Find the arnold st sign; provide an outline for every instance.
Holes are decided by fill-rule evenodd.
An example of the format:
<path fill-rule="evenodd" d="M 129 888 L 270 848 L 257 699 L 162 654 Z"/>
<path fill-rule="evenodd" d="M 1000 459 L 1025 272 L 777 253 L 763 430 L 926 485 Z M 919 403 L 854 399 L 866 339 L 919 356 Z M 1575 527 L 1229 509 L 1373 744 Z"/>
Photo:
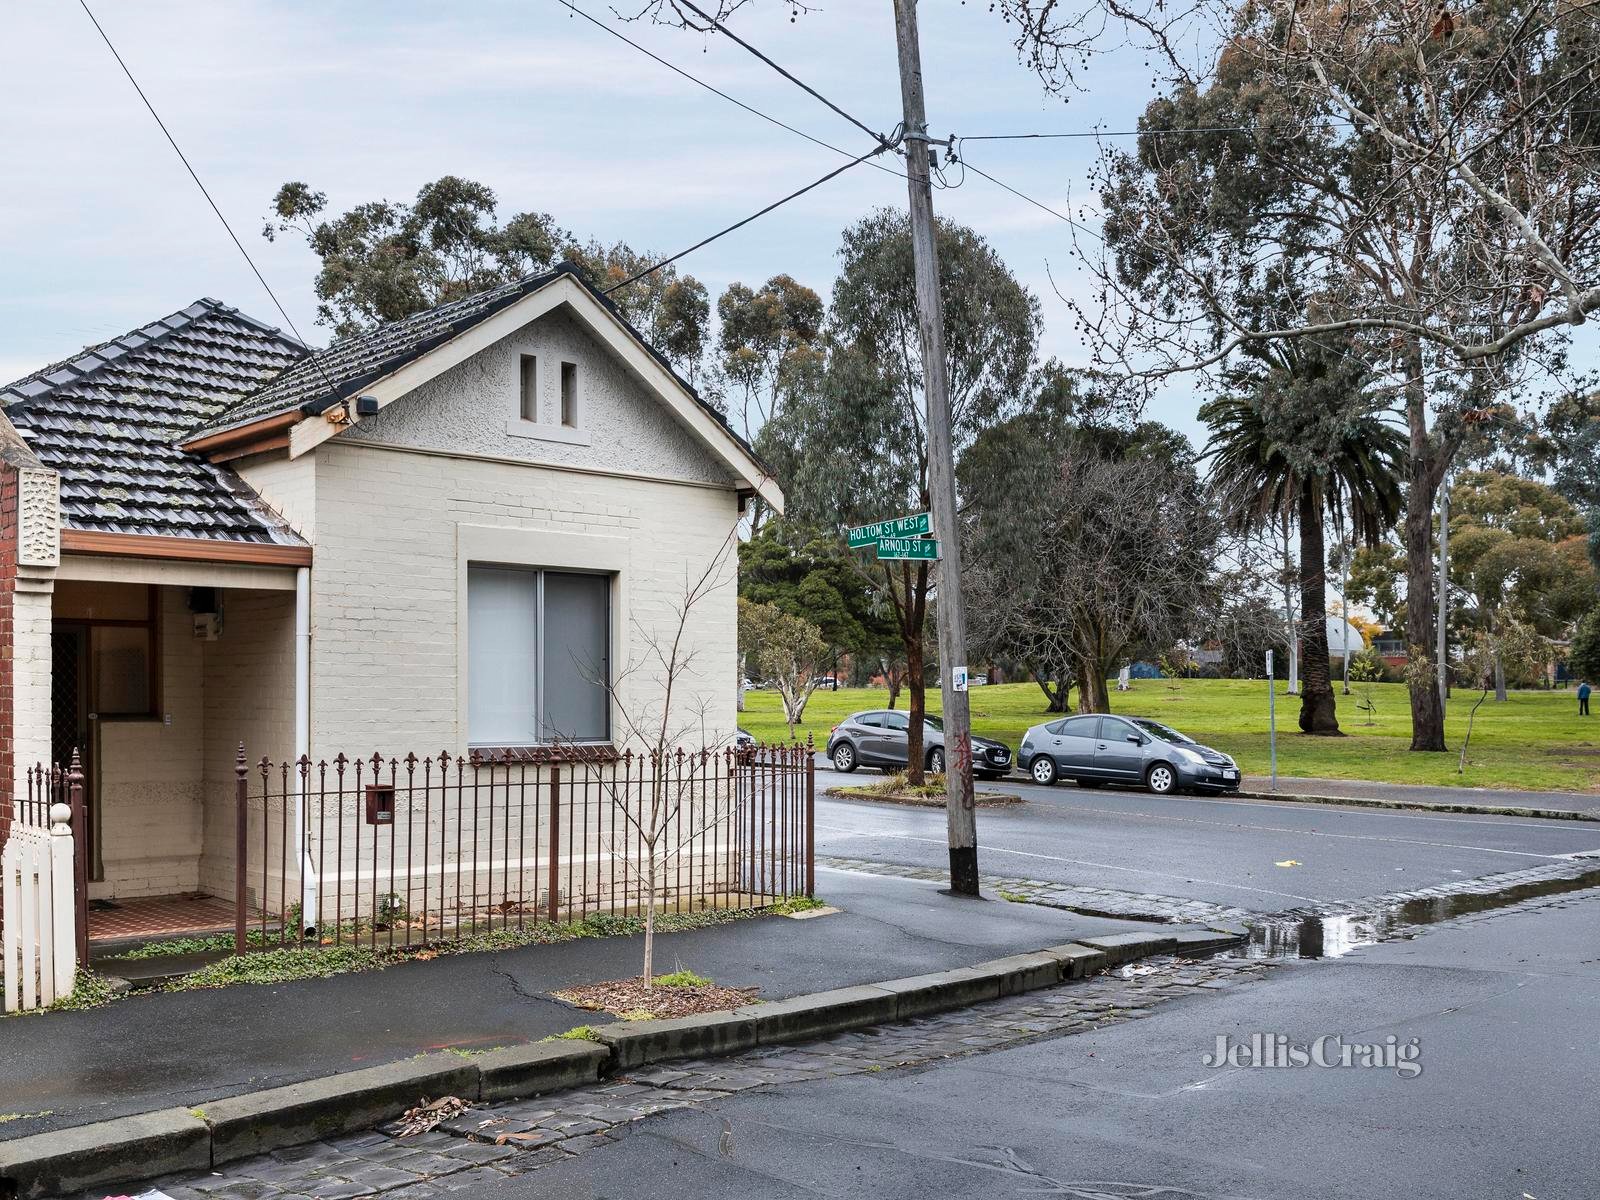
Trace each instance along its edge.
<path fill-rule="evenodd" d="M 877 559 L 882 560 L 939 560 L 939 543 L 936 539 L 926 538 L 882 537 L 876 541 Z"/>
<path fill-rule="evenodd" d="M 848 529 L 848 544 L 852 549 L 870 548 L 884 539 L 906 539 L 924 536 L 931 532 L 931 521 L 929 512 L 916 514 L 873 523 Z M 908 555 L 903 557 L 933 557 Z"/>

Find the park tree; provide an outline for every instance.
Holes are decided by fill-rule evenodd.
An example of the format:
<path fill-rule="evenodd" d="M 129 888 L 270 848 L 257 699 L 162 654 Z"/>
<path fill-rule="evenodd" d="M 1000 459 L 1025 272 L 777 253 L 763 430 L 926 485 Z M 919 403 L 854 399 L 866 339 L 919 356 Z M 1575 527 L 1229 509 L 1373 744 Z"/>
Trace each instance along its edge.
<path fill-rule="evenodd" d="M 761 446 L 785 484 L 792 518 L 833 529 L 929 509 L 929 485 L 921 359 L 909 224 L 906 212 L 884 207 L 845 230 L 826 330 L 828 360 L 818 388 L 790 396 L 766 428 Z M 1039 326 L 1038 304 L 989 245 L 971 229 L 941 219 L 936 230 L 954 444 L 959 455 L 977 435 L 1017 408 L 1032 371 Z M 898 633 L 905 667 L 910 719 L 908 772 L 919 782 L 923 771 L 922 739 L 925 708 L 925 648 L 937 575 L 928 562 L 877 562 L 862 558 Z"/>
<path fill-rule="evenodd" d="M 1211 461 L 1213 487 L 1228 522 L 1239 532 L 1276 524 L 1292 525 L 1298 532 L 1300 640 L 1304 653 L 1299 726 L 1306 734 L 1339 735 L 1326 629 L 1327 594 L 1325 522 L 1331 519 L 1348 528 L 1356 541 L 1375 545 L 1397 517 L 1403 501 L 1397 476 L 1405 452 L 1400 434 L 1373 411 L 1368 368 L 1353 353 L 1325 351 L 1320 344 L 1284 342 L 1265 347 L 1264 362 L 1235 373 L 1235 391 L 1208 402 L 1198 413 L 1212 433 L 1205 454 Z"/>
<path fill-rule="evenodd" d="M 827 648 L 826 665 L 834 669 L 843 656 L 875 662 L 886 652 L 898 653 L 897 634 L 870 577 L 856 556 L 843 547 L 833 532 L 810 529 L 785 520 L 771 520 L 740 546 L 739 596 L 757 604 L 768 604 L 815 623 Z"/>
<path fill-rule="evenodd" d="M 1092 52 L 1110 30 L 1150 50 L 1163 94 L 1146 109 L 1135 149 L 1106 151 L 1097 183 L 1104 212 L 1104 245 L 1074 242 L 1092 285 L 1077 314 L 1096 366 L 1149 386 L 1180 371 L 1212 371 L 1265 343 L 1355 337 L 1395 391 L 1407 426 L 1405 632 L 1413 665 L 1427 664 L 1435 615 L 1431 533 L 1436 496 L 1457 452 L 1519 372 L 1534 369 L 1551 337 L 1585 321 L 1600 304 L 1600 48 L 1590 7 L 1557 0 L 1494 0 L 1462 9 L 1432 1 L 1201 0 L 1173 7 L 1158 0 L 1097 0 L 1063 7 L 1046 0 L 997 0 L 1025 62 L 1053 93 L 1070 94 Z M 1442 702 L 1425 669 L 1410 672 L 1414 750 L 1444 749 Z"/>
<path fill-rule="evenodd" d="M 654 261 L 621 243 L 580 242 L 548 213 L 527 211 L 499 220 L 498 197 L 488 185 L 456 176 L 445 176 L 422 186 L 413 202 L 382 200 L 363 202 L 335 215 L 328 214 L 327 196 L 298 181 L 284 184 L 276 194 L 262 235 L 271 240 L 284 233 L 300 234 L 321 262 L 315 281 L 319 321 L 340 338 L 551 268 L 564 258 L 575 263 L 669 361 L 692 378 L 698 371 L 706 341 L 710 309 L 703 284 L 669 266 L 639 277 Z"/>
<path fill-rule="evenodd" d="M 755 603 L 741 596 L 738 601 L 738 639 L 740 651 L 754 662 L 762 678 L 770 682 L 779 691 L 790 739 L 794 738 L 796 724 L 803 719 L 805 707 L 815 687 L 818 674 L 827 664 L 828 647 L 818 627 L 804 617 L 787 612 L 775 605 Z"/>
<path fill-rule="evenodd" d="M 1571 641 L 1567 661 L 1569 675 L 1580 680 L 1600 681 L 1600 602 L 1596 602 L 1579 622 Z"/>
<path fill-rule="evenodd" d="M 1211 605 L 1218 526 L 1205 502 L 1187 441 L 1158 424 L 1110 425 L 1079 423 L 1070 396 L 1057 396 L 1055 407 L 1043 403 L 982 433 L 960 460 L 964 540 L 976 645 L 1014 653 L 1054 687 L 1044 687 L 1049 709 L 1060 710 L 1069 679 L 1077 682 L 1080 712 L 1110 711 L 1107 677 L 1131 656 L 1164 654 L 1177 643 L 1200 636 Z"/>
<path fill-rule="evenodd" d="M 1498 471 L 1462 472 L 1453 483 L 1450 500 L 1452 581 L 1467 603 L 1462 606 L 1468 629 L 1467 643 L 1491 651 L 1502 644 L 1502 631 L 1522 627 L 1547 639 L 1562 637 L 1596 599 L 1597 579 L 1587 560 L 1584 520 L 1567 499 L 1543 482 Z M 1491 676 L 1496 701 L 1507 699 L 1507 663 L 1494 662 Z"/>

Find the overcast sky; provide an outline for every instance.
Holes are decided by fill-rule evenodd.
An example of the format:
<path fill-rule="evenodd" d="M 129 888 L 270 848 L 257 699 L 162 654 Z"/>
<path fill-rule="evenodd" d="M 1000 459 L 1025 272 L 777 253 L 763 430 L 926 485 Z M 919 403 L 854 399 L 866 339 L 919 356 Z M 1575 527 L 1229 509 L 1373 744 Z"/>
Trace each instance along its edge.
<path fill-rule="evenodd" d="M 329 335 L 314 323 L 314 257 L 300 240 L 266 243 L 259 234 L 273 192 L 290 178 L 327 192 L 332 209 L 380 197 L 408 200 L 423 183 L 450 172 L 490 184 L 503 211 L 546 210 L 576 234 L 671 253 L 823 174 L 843 159 L 727 104 L 548 0 L 455 3 L 91 0 L 91 5 L 304 335 L 320 345 Z M 271 302 L 200 196 L 78 5 L 70 0 L 9 0 L 0 47 L 2 166 L 0 170 L 0 383 L 210 295 L 278 325 Z M 923 0 L 921 21 L 930 124 L 935 135 L 1131 128 L 1151 92 L 1150 76 L 1136 57 L 1099 63 L 1089 93 L 1062 104 L 1017 63 L 1007 30 L 985 1 Z M 835 0 L 791 23 L 782 0 L 758 0 L 736 20 L 740 33 L 874 128 L 892 129 L 900 109 L 890 0 Z M 834 278 L 840 230 L 872 206 L 905 203 L 905 181 L 863 166 L 684 261 L 715 295 L 735 279 L 753 284 L 785 271 L 826 294 Z M 1042 303 L 1045 353 L 1081 362 L 1067 307 L 1053 292 L 1047 274 L 1072 287 L 1068 227 L 971 173 L 963 186 L 935 194 L 936 208 L 985 235 Z M 732 44 L 643 23 L 620 24 L 601 0 L 580 0 L 580 6 L 691 73 L 807 132 L 858 154 L 870 146 L 864 135 Z M 1085 177 L 1096 144 L 1088 139 L 970 144 L 970 161 L 1061 212 L 1091 203 Z M 1151 413 L 1195 436 L 1195 395 L 1180 384 Z"/>

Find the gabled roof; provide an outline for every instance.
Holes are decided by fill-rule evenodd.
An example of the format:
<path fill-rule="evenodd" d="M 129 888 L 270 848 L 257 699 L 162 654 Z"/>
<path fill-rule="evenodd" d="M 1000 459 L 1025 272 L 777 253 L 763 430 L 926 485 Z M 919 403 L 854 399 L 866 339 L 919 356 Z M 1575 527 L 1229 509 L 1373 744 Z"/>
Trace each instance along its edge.
<path fill-rule="evenodd" d="M 208 420 L 309 354 L 302 342 L 209 297 L 160 320 L 103 343 L 0 389 L 0 406 L 43 464 L 59 472 L 62 521 L 64 528 L 98 532 L 296 545 L 305 544 L 231 471 L 178 448 L 188 430 Z"/>
<path fill-rule="evenodd" d="M 310 354 L 188 431 L 191 441 L 286 412 L 320 413 L 340 400 L 357 394 L 365 385 L 416 358 L 554 279 L 558 272 L 549 272 L 507 283 L 343 339 L 324 349 Z"/>
<path fill-rule="evenodd" d="M 453 340 L 521 300 L 565 277 L 574 281 L 609 313 L 672 380 L 754 462 L 759 462 L 750 446 L 732 430 L 723 414 L 704 399 L 643 336 L 605 295 L 594 288 L 574 263 L 562 262 L 550 271 L 509 282 L 350 337 L 303 358 L 251 394 L 236 401 L 190 431 L 190 443 L 289 412 L 315 415 L 350 397 Z"/>

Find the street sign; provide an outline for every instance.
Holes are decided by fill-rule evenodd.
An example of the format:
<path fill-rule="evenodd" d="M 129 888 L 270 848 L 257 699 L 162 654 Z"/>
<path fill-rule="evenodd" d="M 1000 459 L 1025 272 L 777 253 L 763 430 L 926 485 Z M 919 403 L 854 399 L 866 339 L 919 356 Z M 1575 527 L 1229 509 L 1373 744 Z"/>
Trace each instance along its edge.
<path fill-rule="evenodd" d="M 969 671 L 967 666 L 956 666 L 951 673 L 951 686 L 953 692 L 967 692 L 969 687 Z"/>
<path fill-rule="evenodd" d="M 931 530 L 930 513 L 925 512 L 851 528 L 848 532 L 848 543 L 851 548 L 868 548 L 885 538 L 911 538 L 929 534 Z"/>
<path fill-rule="evenodd" d="M 940 557 L 939 550 L 939 543 L 936 539 L 907 537 L 880 537 L 876 543 L 878 560 L 936 560 Z"/>

